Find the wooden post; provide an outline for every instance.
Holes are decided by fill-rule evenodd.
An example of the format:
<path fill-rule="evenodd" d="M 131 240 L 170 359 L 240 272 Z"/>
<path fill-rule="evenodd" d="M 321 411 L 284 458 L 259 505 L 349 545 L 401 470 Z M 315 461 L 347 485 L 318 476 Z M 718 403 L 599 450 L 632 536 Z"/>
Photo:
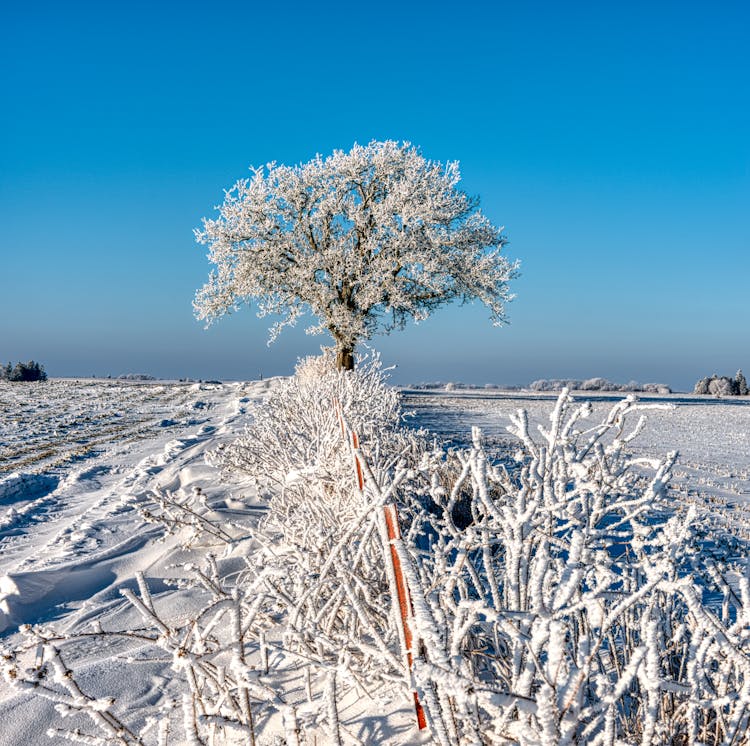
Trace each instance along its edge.
<path fill-rule="evenodd" d="M 359 448 L 359 441 L 356 433 L 352 431 L 352 445 L 355 450 L 354 457 L 356 474 L 357 476 L 358 486 L 360 491 L 364 490 L 364 477 L 361 463 L 357 452 Z"/>
<path fill-rule="evenodd" d="M 412 615 L 411 601 L 409 596 L 408 589 L 398 554 L 393 544 L 394 540 L 401 539 L 397 510 L 395 504 L 391 503 L 383 507 L 388 533 L 390 554 L 396 580 L 397 592 L 405 643 L 407 662 L 410 672 L 413 666 L 413 657 L 414 653 L 413 638 L 409 624 L 409 620 Z M 424 711 L 419 700 L 418 693 L 414 689 L 413 694 L 418 726 L 420 730 L 425 729 L 427 725 Z"/>
<path fill-rule="evenodd" d="M 408 670 L 411 677 L 415 651 L 413 638 L 409 622 L 413 614 L 408 588 L 399 557 L 392 541 L 401 539 L 397 510 L 395 504 L 389 503 L 383 507 L 385 521 L 387 532 L 389 555 L 385 560 L 390 563 L 395 581 L 397 599 L 393 600 L 398 603 Z M 347 440 L 347 431 L 351 433 L 351 442 L 358 487 L 361 493 L 364 489 L 364 473 L 358 452 L 359 448 L 359 441 L 357 433 L 350 430 L 345 422 L 340 402 L 335 399 L 334 404 L 336 410 L 344 439 Z M 423 731 L 427 726 L 425 712 L 420 702 L 416 688 L 413 692 L 415 710 L 419 729 Z"/>

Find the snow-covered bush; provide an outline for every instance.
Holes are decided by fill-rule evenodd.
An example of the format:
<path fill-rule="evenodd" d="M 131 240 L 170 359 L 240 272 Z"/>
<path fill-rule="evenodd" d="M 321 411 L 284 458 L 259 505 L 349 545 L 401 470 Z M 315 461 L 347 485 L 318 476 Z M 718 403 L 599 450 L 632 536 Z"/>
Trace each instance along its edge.
<path fill-rule="evenodd" d="M 280 570 L 269 582 L 285 625 L 285 645 L 324 671 L 345 662 L 350 678 L 366 687 L 384 686 L 401 675 L 397 632 L 389 600 L 389 579 L 383 557 L 383 538 L 379 531 L 380 512 L 359 486 L 353 458 L 355 447 L 367 448 L 371 470 L 390 477 L 389 497 L 393 497 L 405 476 L 404 460 L 417 461 L 424 447 L 421 437 L 400 427 L 399 393 L 388 385 L 376 354 L 353 371 L 338 371 L 333 354 L 326 352 L 323 357 L 303 359 L 292 378 L 282 383 L 258 409 L 255 421 L 240 440 L 212 456 L 230 474 L 239 473 L 269 491 L 268 512 L 254 533 L 260 547 L 250 560 L 258 572 L 272 565 Z M 349 427 L 357 433 L 358 443 L 352 443 Z"/>
<path fill-rule="evenodd" d="M 414 674 L 437 740 L 442 744 L 516 743 L 526 746 L 569 744 L 746 744 L 750 699 L 750 591 L 747 559 L 718 563 L 701 554 L 700 526 L 693 512 L 671 515 L 662 499 L 676 453 L 662 460 L 635 458 L 627 449 L 643 421 L 628 429 L 628 417 L 645 408 L 630 398 L 616 405 L 604 421 L 587 427 L 589 405 L 575 406 L 564 391 L 540 437 L 533 439 L 523 410 L 514 418 L 510 429 L 521 443 L 515 469 L 488 461 L 478 429 L 471 450 L 455 454 L 461 470 L 446 473 L 445 464 L 431 464 L 432 498 L 442 509 L 413 515 L 402 551 L 414 607 L 414 632 L 421 645 Z M 455 524 L 452 507 L 468 492 L 472 522 L 464 528 Z M 702 601 L 711 595 L 722 600 L 722 615 Z"/>
<path fill-rule="evenodd" d="M 128 374 L 122 374 L 117 377 L 118 380 L 133 381 L 155 381 L 156 377 L 152 375 L 148 374 L 138 373 L 132 373 Z"/>
<path fill-rule="evenodd" d="M 725 376 L 720 377 L 716 377 L 710 380 L 708 386 L 708 394 L 719 397 L 726 396 L 732 396 L 737 394 L 737 388 L 733 379 Z"/>
<path fill-rule="evenodd" d="M 317 521 L 309 512 L 317 513 L 324 506 L 330 513 L 327 519 L 343 527 L 361 507 L 357 498 L 350 446 L 342 437 L 340 417 L 344 417 L 371 452 L 397 447 L 394 438 L 401 418 L 398 390 L 386 385 L 386 375 L 376 354 L 364 359 L 356 370 L 343 372 L 336 369 L 334 353 L 329 350 L 319 357 L 309 357 L 299 363 L 294 376 L 281 382 L 268 399 L 257 408 L 254 422 L 238 440 L 214 453 L 211 458 L 228 474 L 239 474 L 269 493 L 269 517 L 284 527 L 286 538 L 291 541 L 302 541 L 301 537 L 310 534 Z"/>
<path fill-rule="evenodd" d="M 737 389 L 737 394 L 743 396 L 748 395 L 750 392 L 747 381 L 741 369 L 740 368 L 735 376 L 735 380 Z"/>

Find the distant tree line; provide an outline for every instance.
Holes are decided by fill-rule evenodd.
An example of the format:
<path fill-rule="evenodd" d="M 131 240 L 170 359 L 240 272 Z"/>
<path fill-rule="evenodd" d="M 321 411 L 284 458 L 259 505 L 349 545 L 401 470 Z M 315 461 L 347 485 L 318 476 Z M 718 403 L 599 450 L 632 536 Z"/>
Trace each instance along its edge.
<path fill-rule="evenodd" d="M 745 396 L 750 393 L 747 382 L 742 370 L 738 370 L 734 378 L 726 376 L 718 376 L 716 373 L 709 377 L 703 378 L 696 383 L 693 394 L 704 394 L 718 396 Z"/>
<path fill-rule="evenodd" d="M 526 386 L 518 385 L 507 385 L 487 384 L 480 386 L 458 382 L 452 382 L 446 383 L 434 382 L 414 384 L 409 387 L 417 390 L 442 389 L 449 391 L 482 388 L 486 390 L 551 392 L 558 392 L 565 388 L 577 391 L 617 392 L 628 393 L 632 392 L 658 394 L 666 395 L 673 392 L 668 385 L 661 383 L 640 383 L 633 381 L 623 384 L 613 382 L 601 377 L 586 379 L 544 379 L 536 380 Z"/>
<path fill-rule="evenodd" d="M 604 378 L 598 377 L 585 380 L 571 379 L 542 379 L 532 382 L 528 388 L 533 391 L 545 392 L 550 391 L 559 391 L 563 388 L 581 391 L 624 392 L 638 392 L 658 394 L 667 394 L 671 393 L 670 387 L 661 383 L 649 383 L 641 384 L 635 381 L 624 384 L 614 383 Z"/>
<path fill-rule="evenodd" d="M 19 362 L 14 365 L 9 361 L 4 367 L 0 365 L 0 380 L 14 381 L 45 381 L 47 377 L 44 367 L 37 362 L 30 361 L 25 363 Z"/>

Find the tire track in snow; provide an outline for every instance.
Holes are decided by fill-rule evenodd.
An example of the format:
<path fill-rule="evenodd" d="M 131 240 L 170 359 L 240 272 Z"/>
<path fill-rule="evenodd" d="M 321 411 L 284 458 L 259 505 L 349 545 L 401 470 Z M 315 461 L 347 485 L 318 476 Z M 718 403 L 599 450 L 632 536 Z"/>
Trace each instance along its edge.
<path fill-rule="evenodd" d="M 110 449 L 90 468 L 73 471 L 54 490 L 31 501 L 15 517 L 15 537 L 8 531 L 4 537 L 3 571 L 0 575 L 0 634 L 20 624 L 50 619 L 69 611 L 69 607 L 96 594 L 111 592 L 138 570 L 146 570 L 170 549 L 170 545 L 155 545 L 163 529 L 145 523 L 136 509 L 153 489 L 184 490 L 199 482 L 218 482 L 217 470 L 202 463 L 204 453 L 217 445 L 222 436 L 236 432 L 246 411 L 232 395 L 240 393 L 239 386 L 213 394 L 223 406 L 210 412 L 212 424 L 204 424 L 196 431 L 164 442 L 164 437 L 141 442 L 124 450 Z M 139 456 L 137 463 L 124 471 L 110 462 Z M 202 411 L 214 409 L 205 403 Z M 112 475 L 121 475 L 113 483 Z"/>

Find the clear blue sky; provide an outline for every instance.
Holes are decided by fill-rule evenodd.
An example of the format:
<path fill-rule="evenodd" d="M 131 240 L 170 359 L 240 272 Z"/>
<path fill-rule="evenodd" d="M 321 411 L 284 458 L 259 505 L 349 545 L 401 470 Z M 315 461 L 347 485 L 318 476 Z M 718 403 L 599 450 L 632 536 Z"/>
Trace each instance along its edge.
<path fill-rule="evenodd" d="M 483 209 L 509 235 L 508 255 L 523 261 L 507 328 L 492 328 L 482 307 L 449 307 L 419 326 L 373 341 L 402 383 L 430 380 L 519 383 L 542 377 L 607 377 L 617 380 L 663 381 L 684 390 L 702 375 L 750 370 L 750 10 L 747 2 L 206 3 L 6 3 L 0 28 L 0 225 L 0 360 L 37 359 L 55 376 L 145 372 L 167 377 L 249 378 L 290 372 L 297 357 L 315 352 L 326 339 L 306 337 L 300 327 L 266 347 L 266 326 L 249 308 L 206 330 L 192 316 L 191 299 L 210 271 L 204 248 L 194 243 L 192 229 L 223 200 L 223 192 L 253 164 L 298 162 L 373 139 L 410 140 L 432 159 L 461 161 L 464 190 L 480 196 Z"/>

